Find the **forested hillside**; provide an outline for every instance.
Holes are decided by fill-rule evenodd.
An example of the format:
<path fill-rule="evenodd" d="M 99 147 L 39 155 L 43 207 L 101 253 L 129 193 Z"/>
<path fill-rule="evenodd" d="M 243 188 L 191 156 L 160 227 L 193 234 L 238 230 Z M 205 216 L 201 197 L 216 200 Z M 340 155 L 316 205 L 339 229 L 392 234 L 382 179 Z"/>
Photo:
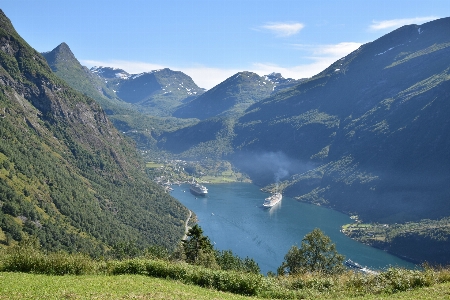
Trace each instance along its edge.
<path fill-rule="evenodd" d="M 146 178 L 141 168 L 142 164 L 133 144 L 118 133 L 98 104 L 93 99 L 74 90 L 53 74 L 45 59 L 25 42 L 16 32 L 7 17 L 0 10 L 0 219 L 0 242 L 8 245 L 31 235 L 36 236 L 44 248 L 55 250 L 61 249 L 86 252 L 96 255 L 102 255 L 117 244 L 131 242 L 142 248 L 152 244 L 173 248 L 184 233 L 184 220 L 188 215 L 187 209 Z"/>

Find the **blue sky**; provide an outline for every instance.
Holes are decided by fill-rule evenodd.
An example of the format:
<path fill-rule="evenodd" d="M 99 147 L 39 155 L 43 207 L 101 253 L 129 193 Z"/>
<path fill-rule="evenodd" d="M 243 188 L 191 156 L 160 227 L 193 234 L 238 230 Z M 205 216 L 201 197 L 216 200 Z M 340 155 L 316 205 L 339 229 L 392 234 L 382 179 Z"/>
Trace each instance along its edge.
<path fill-rule="evenodd" d="M 335 61 L 356 49 L 362 44 L 372 41 L 405 24 L 421 24 L 434 19 L 450 16 L 450 0 L 313 0 L 238 0 L 132 0 L 126 1 L 106 0 L 1 0 L 0 7 L 11 20 L 18 33 L 33 47 L 40 52 L 50 51 L 62 42 L 66 42 L 80 62 L 88 67 L 101 66 L 119 67 L 132 74 L 166 67 L 189 74 L 200 87 L 209 89 L 239 71 L 252 71 L 262 75 L 277 71 L 285 77 L 300 78 L 310 77 L 318 73 Z"/>

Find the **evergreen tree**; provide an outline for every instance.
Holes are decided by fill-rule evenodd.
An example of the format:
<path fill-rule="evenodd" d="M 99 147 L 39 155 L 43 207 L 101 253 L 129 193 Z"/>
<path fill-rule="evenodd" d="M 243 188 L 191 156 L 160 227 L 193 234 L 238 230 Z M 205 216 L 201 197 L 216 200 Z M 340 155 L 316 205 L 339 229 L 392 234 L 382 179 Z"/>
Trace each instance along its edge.
<path fill-rule="evenodd" d="M 187 233 L 187 239 L 183 240 L 183 244 L 184 252 L 186 256 L 186 262 L 196 264 L 200 263 L 200 260 L 209 262 L 211 259 L 204 257 L 206 256 L 210 256 L 214 257 L 214 251 L 213 246 L 210 241 L 208 237 L 203 235 L 203 231 L 199 225 L 195 224 Z"/>

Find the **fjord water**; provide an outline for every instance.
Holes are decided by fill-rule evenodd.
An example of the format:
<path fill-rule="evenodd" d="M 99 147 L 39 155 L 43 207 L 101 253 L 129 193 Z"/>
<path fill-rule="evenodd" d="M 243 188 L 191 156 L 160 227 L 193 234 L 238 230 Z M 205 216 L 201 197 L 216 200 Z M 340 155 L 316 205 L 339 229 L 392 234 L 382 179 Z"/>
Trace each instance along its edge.
<path fill-rule="evenodd" d="M 333 210 L 318 206 L 299 202 L 291 198 L 283 197 L 283 201 L 270 209 L 263 209 L 262 204 L 268 194 L 260 191 L 258 187 L 252 184 L 240 183 L 232 183 L 228 184 L 216 184 L 206 185 L 209 191 L 208 197 L 195 196 L 189 192 L 189 185 L 173 186 L 174 190 L 170 193 L 198 216 L 198 223 L 214 245 L 217 250 L 232 250 L 234 254 L 244 258 L 248 256 L 256 261 L 265 275 L 269 271 L 275 272 L 282 262 L 286 254 L 292 245 L 301 246 L 301 239 L 315 228 L 320 228 L 335 243 L 338 252 L 364 266 L 378 270 L 393 266 L 408 268 L 414 268 L 415 265 L 385 252 L 357 242 L 345 236 L 340 231 L 341 225 L 353 222 L 348 216 Z"/>

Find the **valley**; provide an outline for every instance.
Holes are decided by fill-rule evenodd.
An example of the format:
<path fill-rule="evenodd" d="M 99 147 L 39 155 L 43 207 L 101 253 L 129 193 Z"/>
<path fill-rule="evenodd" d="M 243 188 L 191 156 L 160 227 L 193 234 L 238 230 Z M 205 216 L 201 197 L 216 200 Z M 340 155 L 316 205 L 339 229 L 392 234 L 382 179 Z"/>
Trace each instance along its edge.
<path fill-rule="evenodd" d="M 187 75 L 167 69 L 140 74 L 130 74 L 123 70 L 97 66 L 86 72 L 95 77 L 112 93 L 103 91 L 101 97 L 111 94 L 122 101 L 116 110 L 109 110 L 109 116 L 114 124 L 135 141 L 146 161 L 164 162 L 164 167 L 147 168 L 147 175 L 169 190 L 172 183 L 188 182 L 193 176 L 204 182 L 230 182 L 251 181 L 266 191 L 280 190 L 286 195 L 299 201 L 327 207 L 352 215 L 358 215 L 361 221 L 370 224 L 404 224 L 429 219 L 438 220 L 450 215 L 447 196 L 450 191 L 445 183 L 450 176 L 446 167 L 449 163 L 446 154 L 450 148 L 446 119 L 449 71 L 446 65 L 450 36 L 436 33 L 449 24 L 448 18 L 421 25 L 421 33 L 425 28 L 429 34 L 419 36 L 418 25 L 405 26 L 361 47 L 333 64 L 315 76 L 299 80 L 287 79 L 276 73 L 261 76 L 250 72 L 239 72 L 210 90 L 201 90 Z M 55 65 L 73 61 L 72 65 L 79 65 L 73 55 L 66 55 L 64 60 L 55 60 Z M 177 93 L 170 96 L 172 100 L 156 100 L 167 95 L 170 86 L 177 86 Z M 384 249 L 405 257 L 407 250 L 394 250 L 385 244 Z M 436 242 L 436 248 L 445 249 L 446 243 L 442 240 Z M 447 263 L 447 258 L 439 258 L 432 263 Z M 421 72 L 417 71 L 418 66 L 427 66 Z M 417 247 L 425 247 L 425 243 L 417 242 Z M 418 255 L 414 260 L 419 262 L 424 261 Z M 131 107 L 132 113 L 124 112 Z"/>
<path fill-rule="evenodd" d="M 0 242 L 8 247 L 29 236 L 36 236 L 47 250 L 84 251 L 95 257 L 109 255 L 118 244 L 135 243 L 142 250 L 155 243 L 173 251 L 184 234 L 184 223 L 189 213 L 187 208 L 170 195 L 170 186 L 191 181 L 193 177 L 204 183 L 225 183 L 252 182 L 267 192 L 277 190 L 297 201 L 329 208 L 350 215 L 357 215 L 362 223 L 346 227 L 345 234 L 359 241 L 420 263 L 449 264 L 448 241 L 450 158 L 450 124 L 448 120 L 450 87 L 450 51 L 449 18 L 438 19 L 421 25 L 406 25 L 361 46 L 312 77 L 300 79 L 285 78 L 276 72 L 261 76 L 251 71 L 239 71 L 209 90 L 199 87 L 188 74 L 164 68 L 133 74 L 123 69 L 101 66 L 89 69 L 81 64 L 64 41 L 51 51 L 38 53 L 19 36 L 3 12 L 0 21 L 0 82 L 1 118 L 0 168 L 1 187 Z M 433 252 L 425 251 L 432 244 Z"/>

